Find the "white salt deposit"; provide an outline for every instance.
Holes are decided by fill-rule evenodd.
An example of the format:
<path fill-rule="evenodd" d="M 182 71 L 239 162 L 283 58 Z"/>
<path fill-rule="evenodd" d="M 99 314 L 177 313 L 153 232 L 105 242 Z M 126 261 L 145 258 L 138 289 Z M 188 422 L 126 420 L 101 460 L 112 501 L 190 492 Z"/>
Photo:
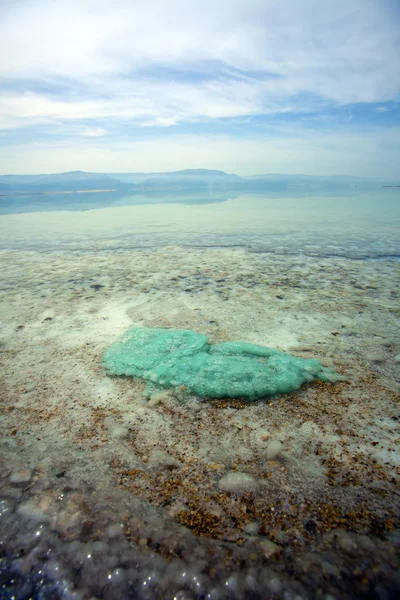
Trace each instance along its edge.
<path fill-rule="evenodd" d="M 121 426 L 117 426 L 110 429 L 110 437 L 114 439 L 123 439 L 127 437 L 129 433 L 129 429 L 125 427 Z"/>
<path fill-rule="evenodd" d="M 0 538 L 7 557 L 1 564 L 10 595 L 18 596 L 10 581 L 41 591 L 42 597 L 95 598 L 239 598 L 343 597 L 358 594 L 363 584 L 378 597 L 395 597 L 398 539 L 389 526 L 400 512 L 396 491 L 398 460 L 398 383 L 395 369 L 400 349 L 398 322 L 399 263 L 257 253 L 242 250 L 172 248 L 77 253 L 22 251 L 2 251 L 2 361 L 4 377 L 0 409 L 2 431 L 0 473 Z M 236 399 L 211 402 L 186 395 L 186 391 L 144 394 L 144 383 L 135 379 L 106 377 L 101 367 L 101 353 L 130 326 L 186 328 L 206 334 L 214 343 L 235 339 L 281 348 L 304 357 L 317 356 L 348 377 L 346 382 L 307 385 L 291 395 L 249 403 Z M 361 574 L 370 583 L 349 583 L 347 573 L 373 561 L 374 569 Z M 375 355 L 386 359 L 378 362 L 366 359 Z"/>
<path fill-rule="evenodd" d="M 231 492 L 237 494 L 242 495 L 247 492 L 254 492 L 257 490 L 258 486 L 257 480 L 252 476 L 246 473 L 240 472 L 229 472 L 220 479 L 218 483 L 218 487 L 222 490 L 227 492 Z"/>
<path fill-rule="evenodd" d="M 266 451 L 266 455 L 267 459 L 272 460 L 276 459 L 280 454 L 281 453 L 283 448 L 283 444 L 278 440 L 272 440 L 268 445 Z"/>

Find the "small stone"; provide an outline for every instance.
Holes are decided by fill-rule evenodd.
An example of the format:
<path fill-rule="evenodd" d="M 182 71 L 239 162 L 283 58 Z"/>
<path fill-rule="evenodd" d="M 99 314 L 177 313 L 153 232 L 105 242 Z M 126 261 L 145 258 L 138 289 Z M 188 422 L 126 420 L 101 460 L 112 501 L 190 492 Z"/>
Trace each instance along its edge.
<path fill-rule="evenodd" d="M 377 354 L 376 355 L 372 355 L 368 356 L 369 361 L 372 362 L 377 363 L 381 363 L 385 362 L 386 358 L 386 356 Z"/>
<path fill-rule="evenodd" d="M 352 535 L 345 532 L 340 532 L 340 534 L 338 537 L 338 543 L 341 548 L 346 552 L 352 552 L 356 550 L 357 550 L 357 544 L 355 540 L 355 536 L 352 536 Z"/>
<path fill-rule="evenodd" d="M 282 451 L 283 447 L 282 443 L 278 440 L 272 440 L 269 444 L 266 450 L 266 455 L 268 460 L 273 460 L 277 458 Z"/>
<path fill-rule="evenodd" d="M 113 428 L 110 431 L 110 437 L 114 439 L 125 439 L 128 435 L 130 430 L 126 427 L 120 426 L 118 426 Z"/>
<path fill-rule="evenodd" d="M 171 392 L 165 390 L 161 390 L 151 394 L 147 406 L 152 407 L 156 406 L 160 403 L 162 403 L 167 406 L 171 404 L 171 401 L 175 403 L 175 399 L 171 393 Z"/>
<path fill-rule="evenodd" d="M 399 363 L 400 363 L 400 354 L 396 355 L 394 358 L 394 362 Z"/>
<path fill-rule="evenodd" d="M 50 520 L 49 516 L 47 515 L 41 510 L 31 501 L 26 502 L 21 504 L 17 507 L 17 512 L 18 514 L 35 522 L 46 522 Z"/>
<path fill-rule="evenodd" d="M 162 399 L 160 396 L 160 394 L 159 394 L 151 397 L 147 404 L 147 406 L 151 407 L 151 408 L 156 406 L 161 403 Z"/>
<path fill-rule="evenodd" d="M 36 388 L 36 384 L 32 382 L 25 385 L 25 392 L 28 393 L 29 393 L 35 390 Z"/>
<path fill-rule="evenodd" d="M 149 456 L 148 463 L 150 467 L 155 468 L 159 467 L 164 468 L 171 470 L 180 466 L 182 464 L 175 457 L 171 455 L 164 451 L 158 450 L 153 450 Z"/>
<path fill-rule="evenodd" d="M 253 492 L 257 490 L 258 486 L 258 482 L 252 475 L 245 473 L 237 471 L 233 471 L 228 473 L 220 479 L 219 484 L 218 483 L 220 489 L 227 492 L 231 492 L 242 495 L 248 492 Z"/>
<path fill-rule="evenodd" d="M 171 505 L 171 506 L 169 510 L 169 514 L 172 518 L 176 518 L 180 513 L 184 512 L 188 512 L 188 507 L 184 504 L 178 501 Z"/>
<path fill-rule="evenodd" d="M 257 535 L 259 531 L 260 527 L 259 523 L 256 521 L 252 521 L 252 522 L 245 524 L 243 530 L 249 535 Z"/>
<path fill-rule="evenodd" d="M 28 483 L 31 479 L 32 475 L 31 471 L 27 469 L 24 470 L 16 471 L 11 474 L 10 478 L 10 482 L 16 484 Z"/>
<path fill-rule="evenodd" d="M 269 558 L 280 553 L 281 553 L 282 550 L 280 546 L 269 540 L 262 540 L 260 543 L 263 552 L 265 557 Z"/>
<path fill-rule="evenodd" d="M 119 524 L 112 524 L 107 528 L 106 533 L 106 534 L 108 538 L 113 539 L 120 537 L 123 535 L 123 527 Z"/>

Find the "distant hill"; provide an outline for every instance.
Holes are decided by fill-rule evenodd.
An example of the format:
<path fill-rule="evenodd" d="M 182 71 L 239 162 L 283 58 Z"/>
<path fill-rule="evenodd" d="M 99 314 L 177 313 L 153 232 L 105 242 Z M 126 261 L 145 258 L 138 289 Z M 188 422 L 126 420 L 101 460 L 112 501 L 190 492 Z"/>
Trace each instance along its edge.
<path fill-rule="evenodd" d="M 105 174 L 95 173 L 89 173 L 81 171 L 66 172 L 67 173 L 32 176 L 6 176 L 0 177 L 0 183 L 5 182 L 10 192 L 27 193 L 37 193 L 74 191 L 108 189 L 129 189 L 129 184 L 117 180 Z"/>
<path fill-rule="evenodd" d="M 180 171 L 157 173 L 99 173 L 76 171 L 57 174 L 29 175 L 0 175 L 0 194 L 36 194 L 85 191 L 92 190 L 115 190 L 131 194 L 185 194 L 198 193 L 203 194 L 258 193 L 277 190 L 282 191 L 299 190 L 304 192 L 308 191 L 347 189 L 357 187 L 367 189 L 380 188 L 386 184 L 392 185 L 398 182 L 347 176 L 312 176 L 300 174 L 289 175 L 285 174 L 265 174 L 243 177 L 218 170 L 198 169 L 189 169 Z"/>
<path fill-rule="evenodd" d="M 231 190 L 239 188 L 244 184 L 244 180 L 236 175 L 230 175 L 222 171 L 199 169 L 194 170 L 188 170 L 155 174 L 143 181 L 139 186 L 143 191 L 152 192 L 169 192 L 184 193 L 188 191 L 205 192 L 213 193 Z"/>

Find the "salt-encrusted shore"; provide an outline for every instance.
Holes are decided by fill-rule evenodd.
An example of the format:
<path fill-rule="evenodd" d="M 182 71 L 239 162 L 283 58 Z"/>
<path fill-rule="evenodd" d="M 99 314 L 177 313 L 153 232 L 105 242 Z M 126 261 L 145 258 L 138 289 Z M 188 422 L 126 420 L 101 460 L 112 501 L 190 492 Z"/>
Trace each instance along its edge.
<path fill-rule="evenodd" d="M 41 589 L 42 597 L 67 598 L 326 598 L 394 598 L 399 592 L 399 469 L 398 412 L 400 359 L 399 296 L 400 264 L 392 261 L 369 261 L 257 253 L 236 249 L 169 248 L 83 253 L 8 251 L 1 252 L 1 352 L 2 358 L 0 504 L 1 584 L 8 593 L 22 599 Z M 180 393 L 165 392 L 146 399 L 143 381 L 105 376 L 101 364 L 101 352 L 131 326 L 187 328 L 207 335 L 212 342 L 238 340 L 275 347 L 303 357 L 317 357 L 349 378 L 338 384 L 314 383 L 286 396 L 249 403 L 236 399 L 210 402 Z M 229 491 L 226 481 L 243 482 Z"/>

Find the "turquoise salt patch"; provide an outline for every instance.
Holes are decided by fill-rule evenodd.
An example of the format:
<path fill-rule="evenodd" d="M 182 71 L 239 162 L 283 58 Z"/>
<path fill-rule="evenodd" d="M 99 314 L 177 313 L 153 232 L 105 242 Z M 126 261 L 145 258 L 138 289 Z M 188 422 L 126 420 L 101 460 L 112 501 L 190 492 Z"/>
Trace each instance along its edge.
<path fill-rule="evenodd" d="M 218 398 L 242 398 L 248 400 L 290 392 L 297 389 L 304 383 L 319 379 L 325 381 L 334 381 L 346 379 L 330 369 L 322 366 L 318 359 L 302 359 L 271 348 L 240 342 L 231 342 L 211 344 L 206 336 L 187 330 L 154 329 L 148 328 L 134 328 L 127 331 L 120 341 L 114 343 L 103 353 L 103 364 L 108 374 L 115 375 L 135 376 L 154 383 L 163 388 L 175 388 L 183 386 L 193 393 L 201 397 Z"/>

